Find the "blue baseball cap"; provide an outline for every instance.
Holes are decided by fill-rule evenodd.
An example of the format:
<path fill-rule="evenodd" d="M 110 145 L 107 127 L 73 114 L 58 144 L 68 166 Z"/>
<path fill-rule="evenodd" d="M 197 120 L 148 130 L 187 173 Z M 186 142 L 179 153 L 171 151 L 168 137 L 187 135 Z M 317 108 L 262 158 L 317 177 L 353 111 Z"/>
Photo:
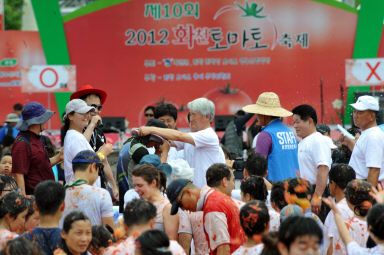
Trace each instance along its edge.
<path fill-rule="evenodd" d="M 172 181 L 167 188 L 166 193 L 167 193 L 167 197 L 172 205 L 171 211 L 170 214 L 173 215 L 177 214 L 179 206 L 181 206 L 178 202 L 177 198 L 180 193 L 183 189 L 188 183 L 191 183 L 191 181 L 187 179 L 178 179 L 173 181 Z"/>
<path fill-rule="evenodd" d="M 138 165 L 149 164 L 150 164 L 156 167 L 157 169 L 161 165 L 161 161 L 158 155 L 154 154 L 148 154 L 144 156 L 143 156 Z"/>

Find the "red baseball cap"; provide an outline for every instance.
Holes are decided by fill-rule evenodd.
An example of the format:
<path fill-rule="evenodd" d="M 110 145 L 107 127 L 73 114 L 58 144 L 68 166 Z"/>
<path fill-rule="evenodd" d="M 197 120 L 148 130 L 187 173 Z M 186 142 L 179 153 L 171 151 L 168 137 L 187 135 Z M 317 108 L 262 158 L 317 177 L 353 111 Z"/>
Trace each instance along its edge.
<path fill-rule="evenodd" d="M 83 95 L 91 94 L 95 94 L 99 96 L 101 101 L 102 106 L 103 105 L 106 99 L 107 95 L 108 94 L 104 91 L 100 89 L 93 88 L 91 85 L 88 84 L 83 86 L 82 87 L 71 95 L 70 100 L 76 99 L 80 99 Z"/>

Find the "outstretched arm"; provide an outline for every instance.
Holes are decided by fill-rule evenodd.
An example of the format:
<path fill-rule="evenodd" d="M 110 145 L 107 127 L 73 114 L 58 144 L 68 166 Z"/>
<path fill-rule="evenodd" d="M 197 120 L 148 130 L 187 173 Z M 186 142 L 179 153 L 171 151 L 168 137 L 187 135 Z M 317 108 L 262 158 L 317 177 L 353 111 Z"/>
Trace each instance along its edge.
<path fill-rule="evenodd" d="M 165 128 L 150 127 L 144 126 L 145 127 L 140 127 L 139 131 L 139 135 L 144 136 L 152 134 L 156 134 L 161 136 L 169 140 L 183 142 L 195 145 L 195 143 L 191 135 L 177 130 Z"/>

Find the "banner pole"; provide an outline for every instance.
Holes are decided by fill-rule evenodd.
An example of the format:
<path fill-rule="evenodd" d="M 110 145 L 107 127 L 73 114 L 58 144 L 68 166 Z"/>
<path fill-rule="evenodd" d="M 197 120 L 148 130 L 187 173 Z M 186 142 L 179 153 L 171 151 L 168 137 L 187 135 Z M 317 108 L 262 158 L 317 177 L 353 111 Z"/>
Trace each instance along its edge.
<path fill-rule="evenodd" d="M 51 92 L 46 93 L 48 94 L 48 109 L 51 110 Z M 51 117 L 48 121 L 48 130 L 51 130 Z"/>

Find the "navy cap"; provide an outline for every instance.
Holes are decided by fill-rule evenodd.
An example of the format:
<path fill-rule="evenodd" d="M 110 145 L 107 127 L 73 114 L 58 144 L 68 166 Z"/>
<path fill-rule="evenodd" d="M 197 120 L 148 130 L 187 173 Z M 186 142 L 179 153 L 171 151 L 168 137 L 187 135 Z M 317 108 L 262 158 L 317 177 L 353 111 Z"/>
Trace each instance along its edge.
<path fill-rule="evenodd" d="M 166 193 L 167 193 L 167 197 L 172 205 L 172 206 L 170 214 L 173 215 L 177 214 L 179 206 L 177 198 L 180 193 L 183 189 L 188 183 L 191 183 L 191 181 L 187 179 L 175 179 L 177 180 L 172 181 L 167 188 Z"/>
<path fill-rule="evenodd" d="M 90 150 L 85 150 L 80 152 L 73 158 L 72 163 L 90 163 L 88 164 L 97 163 L 102 163 L 99 157 L 94 151 Z"/>
<path fill-rule="evenodd" d="M 330 133 L 330 129 L 328 125 L 324 124 L 320 124 L 316 126 L 316 130 L 322 134 L 326 133 L 326 132 Z"/>

